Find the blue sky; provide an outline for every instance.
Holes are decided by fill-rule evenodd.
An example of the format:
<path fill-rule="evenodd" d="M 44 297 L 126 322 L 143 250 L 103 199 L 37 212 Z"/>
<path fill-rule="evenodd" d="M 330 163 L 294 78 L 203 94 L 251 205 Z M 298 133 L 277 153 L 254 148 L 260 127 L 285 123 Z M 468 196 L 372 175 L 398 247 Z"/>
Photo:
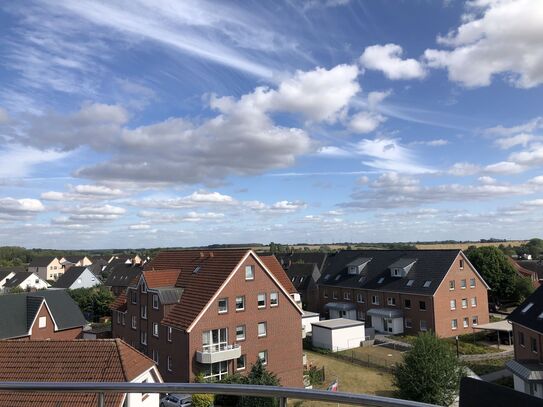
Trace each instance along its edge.
<path fill-rule="evenodd" d="M 463 240 L 493 237 L 519 239 L 540 236 L 543 201 L 543 0 L 405 1 L 308 0 L 235 2 L 177 1 L 44 1 L 0 5 L 0 237 L 2 244 L 57 248 L 84 248 L 180 246 L 242 242 L 287 242 Z"/>

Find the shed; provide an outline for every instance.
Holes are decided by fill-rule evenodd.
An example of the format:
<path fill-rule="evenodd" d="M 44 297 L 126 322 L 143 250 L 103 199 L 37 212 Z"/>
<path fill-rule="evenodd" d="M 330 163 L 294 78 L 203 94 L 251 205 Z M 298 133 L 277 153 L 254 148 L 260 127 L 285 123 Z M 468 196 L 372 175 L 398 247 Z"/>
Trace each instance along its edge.
<path fill-rule="evenodd" d="M 312 324 L 320 321 L 320 317 L 319 313 L 312 312 L 304 310 L 302 316 L 302 325 L 303 333 L 307 334 L 312 332 Z"/>
<path fill-rule="evenodd" d="M 334 352 L 349 349 L 360 347 L 365 338 L 365 329 L 364 322 L 341 318 L 334 319 L 312 323 L 312 342 L 313 346 L 330 350 Z"/>

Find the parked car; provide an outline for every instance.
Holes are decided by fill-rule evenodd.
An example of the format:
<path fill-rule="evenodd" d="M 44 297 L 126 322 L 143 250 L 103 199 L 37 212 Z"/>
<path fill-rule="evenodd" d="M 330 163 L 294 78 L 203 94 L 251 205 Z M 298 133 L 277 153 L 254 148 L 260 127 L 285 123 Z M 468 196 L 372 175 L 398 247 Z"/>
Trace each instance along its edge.
<path fill-rule="evenodd" d="M 160 407 L 187 407 L 191 406 L 191 395 L 183 394 L 171 394 L 164 397 L 160 400 Z"/>

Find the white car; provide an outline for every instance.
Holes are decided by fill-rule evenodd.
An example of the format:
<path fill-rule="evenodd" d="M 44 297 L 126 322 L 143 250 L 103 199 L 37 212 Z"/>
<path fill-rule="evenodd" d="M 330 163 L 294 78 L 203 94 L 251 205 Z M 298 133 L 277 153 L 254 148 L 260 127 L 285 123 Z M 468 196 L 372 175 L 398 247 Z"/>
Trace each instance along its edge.
<path fill-rule="evenodd" d="M 171 394 L 164 397 L 160 400 L 160 407 L 187 407 L 191 406 L 191 395 L 183 394 Z"/>

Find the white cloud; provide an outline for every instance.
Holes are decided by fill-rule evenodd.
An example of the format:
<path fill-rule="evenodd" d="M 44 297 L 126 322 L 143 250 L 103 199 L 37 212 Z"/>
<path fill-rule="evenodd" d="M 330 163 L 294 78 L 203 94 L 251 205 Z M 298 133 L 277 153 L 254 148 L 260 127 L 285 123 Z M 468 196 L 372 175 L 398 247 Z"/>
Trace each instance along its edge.
<path fill-rule="evenodd" d="M 532 134 L 522 133 L 514 136 L 506 137 L 499 138 L 495 140 L 495 144 L 499 146 L 502 149 L 509 149 L 518 145 L 525 147 L 531 142 L 538 138 Z"/>
<path fill-rule="evenodd" d="M 482 176 L 478 178 L 478 179 L 480 183 L 489 185 L 490 184 L 496 184 L 497 182 L 498 181 L 494 178 L 489 176 Z"/>
<path fill-rule="evenodd" d="M 8 122 L 10 119 L 7 111 L 1 107 L 0 108 L 0 125 L 8 123 Z"/>
<path fill-rule="evenodd" d="M 146 208 L 169 209 L 180 209 L 197 207 L 205 205 L 231 205 L 236 203 L 233 197 L 217 192 L 211 192 L 200 190 L 201 191 L 196 191 L 189 195 L 183 197 L 173 198 L 148 198 L 131 202 L 132 205 Z"/>
<path fill-rule="evenodd" d="M 151 226 L 147 224 L 133 224 L 135 225 L 130 225 L 128 229 L 131 230 L 146 230 L 151 228 Z"/>
<path fill-rule="evenodd" d="M 0 212 L 9 214 L 28 213 L 32 213 L 41 212 L 45 210 L 44 206 L 39 200 L 35 199 L 25 198 L 21 199 L 17 199 L 9 197 L 0 198 Z"/>
<path fill-rule="evenodd" d="M 388 90 L 386 91 L 375 91 L 369 92 L 367 98 L 368 108 L 373 111 L 378 108 L 379 105 L 388 97 L 392 94 L 392 90 Z"/>
<path fill-rule="evenodd" d="M 280 201 L 273 204 L 270 208 L 271 211 L 287 212 L 291 212 L 298 211 L 298 210 L 306 208 L 307 206 L 304 202 L 300 201 L 289 201 L 283 200 L 285 201 Z"/>
<path fill-rule="evenodd" d="M 321 156 L 336 157 L 351 157 L 354 155 L 350 152 L 345 150 L 339 147 L 333 146 L 324 146 L 320 148 L 319 148 L 317 152 L 317 154 Z"/>
<path fill-rule="evenodd" d="M 361 65 L 368 69 L 377 70 L 382 71 L 386 77 L 393 80 L 406 79 L 417 79 L 424 78 L 426 74 L 422 64 L 418 61 L 414 59 L 402 59 L 402 55 L 403 51 L 401 46 L 389 43 L 385 45 L 374 45 L 366 48 L 360 58 Z"/>
<path fill-rule="evenodd" d="M 122 190 L 101 185 L 80 184 L 82 185 L 69 186 L 69 192 L 48 191 L 41 194 L 41 198 L 45 200 L 55 201 L 94 200 L 102 200 L 120 197 L 124 194 Z"/>
<path fill-rule="evenodd" d="M 354 115 L 351 119 L 349 123 L 349 128 L 353 131 L 357 133 L 369 133 L 373 131 L 382 123 L 387 119 L 379 114 L 368 112 L 361 112 Z"/>
<path fill-rule="evenodd" d="M 457 176 L 463 176 L 472 175 L 477 173 L 480 171 L 480 167 L 477 165 L 471 163 L 465 162 L 458 162 L 460 163 L 455 163 L 448 171 L 449 174 Z"/>
<path fill-rule="evenodd" d="M 56 151 L 52 149 L 41 150 L 31 147 L 22 146 L 17 144 L 7 144 L 0 152 L 0 162 L 4 163 L 0 168 L 0 178 L 22 178 L 30 175 L 34 172 L 34 167 L 42 164 L 59 162 L 68 156 L 68 153 Z"/>
<path fill-rule="evenodd" d="M 446 145 L 450 144 L 449 143 L 449 141 L 444 139 L 434 139 L 432 140 L 423 140 L 411 142 L 410 144 L 415 145 L 423 145 L 431 147 L 438 147 Z"/>
<path fill-rule="evenodd" d="M 508 79 L 516 86 L 523 88 L 531 88 L 543 83 L 543 48 L 540 43 L 543 36 L 543 8 L 532 0 L 481 0 L 468 2 L 469 13 L 460 26 L 443 37 L 438 37 L 438 42 L 452 49 L 444 50 L 427 49 L 424 54 L 429 66 L 436 68 L 446 68 L 450 79 L 468 87 L 489 86 L 494 75 L 509 74 Z"/>

